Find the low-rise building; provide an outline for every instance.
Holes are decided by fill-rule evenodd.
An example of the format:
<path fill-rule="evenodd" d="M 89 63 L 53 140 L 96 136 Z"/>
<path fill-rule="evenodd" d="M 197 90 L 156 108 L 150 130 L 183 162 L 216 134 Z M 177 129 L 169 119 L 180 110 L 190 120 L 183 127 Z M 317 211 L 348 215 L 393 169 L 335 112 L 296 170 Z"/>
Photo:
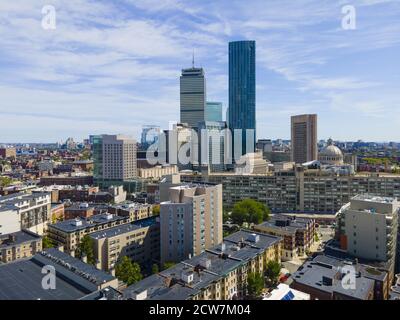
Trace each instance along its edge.
<path fill-rule="evenodd" d="M 151 276 L 127 288 L 124 292 L 124 298 L 129 299 L 142 300 L 146 299 L 153 300 L 225 300 L 241 298 L 246 295 L 247 275 L 251 272 L 263 272 L 267 263 L 272 260 L 280 261 L 280 252 L 281 238 L 261 233 L 257 233 L 247 230 L 242 230 L 229 236 L 219 245 L 209 249 L 197 256 L 179 263 L 173 267 Z"/>
<path fill-rule="evenodd" d="M 155 263 L 159 263 L 160 247 L 160 231 L 158 218 L 153 217 L 137 221 L 130 224 L 125 224 L 101 231 L 95 232 L 90 235 L 94 243 L 94 254 L 95 258 L 98 262 L 101 269 L 106 271 L 110 271 L 114 269 L 116 264 L 122 257 L 126 256 L 144 267 L 148 267 Z"/>
<path fill-rule="evenodd" d="M 57 244 L 62 246 L 67 253 L 74 255 L 77 248 L 80 242 L 84 236 L 97 231 L 104 230 L 117 226 L 129 223 L 130 221 L 128 217 L 122 217 L 108 213 L 103 214 L 98 214 L 86 219 L 80 218 L 62 221 L 49 225 L 48 232 L 49 238 Z"/>
<path fill-rule="evenodd" d="M 65 220 L 68 220 L 78 218 L 88 218 L 94 215 L 95 207 L 90 205 L 87 203 L 81 203 L 79 204 L 74 204 L 65 208 Z"/>
<path fill-rule="evenodd" d="M 292 275 L 293 281 L 290 286 L 297 290 L 310 294 L 312 300 L 374 300 L 374 280 L 369 277 L 365 277 L 362 273 L 358 271 L 358 267 L 351 262 L 344 261 L 344 260 L 324 255 L 317 255 L 314 259 L 307 261 Z"/>
<path fill-rule="evenodd" d="M 15 158 L 16 156 L 16 148 L 12 147 L 2 147 L 4 148 L 0 148 L 0 158 Z"/>
<path fill-rule="evenodd" d="M 0 300 L 76 300 L 109 287 L 118 289 L 118 281 L 115 277 L 77 259 L 56 249 L 48 249 L 35 255 L 29 259 L 24 259 L 2 265 L 0 265 Z M 48 281 L 47 286 L 43 286 L 43 276 L 50 273 L 55 275 L 54 281 Z"/>
<path fill-rule="evenodd" d="M 149 204 L 144 204 L 135 202 L 127 201 L 126 202 L 116 205 L 112 205 L 108 207 L 108 211 L 111 213 L 116 214 L 120 216 L 129 217 L 131 222 L 132 221 L 133 221 L 145 219 L 151 217 L 153 214 L 153 205 Z"/>
<path fill-rule="evenodd" d="M 285 261 L 292 260 L 298 257 L 306 254 L 306 253 L 314 242 L 315 230 L 315 223 L 314 219 L 282 215 L 273 215 L 270 220 L 254 226 L 254 230 L 265 233 L 282 237 L 283 238 L 282 251 L 282 260 Z"/>
<path fill-rule="evenodd" d="M 93 183 L 93 177 L 92 175 L 84 174 L 59 174 L 61 175 L 45 176 L 44 176 L 40 178 L 40 182 L 39 184 L 43 186 L 56 185 L 66 185 L 70 186 L 85 185 L 92 185 Z"/>
<path fill-rule="evenodd" d="M 34 255 L 42 250 L 42 238 L 38 235 L 27 230 L 23 230 L 17 232 L 4 235 L 0 235 L 0 259 L 3 263 L 7 263 L 24 258 L 30 257 Z"/>
<path fill-rule="evenodd" d="M 46 231 L 48 223 L 50 222 L 51 216 L 51 198 L 50 193 L 44 192 L 37 192 L 30 194 L 18 193 L 0 197 L 0 234 L 4 234 L 16 232 L 22 229 L 26 229 L 41 235 Z"/>
<path fill-rule="evenodd" d="M 265 295 L 264 294 L 263 300 L 278 300 L 282 301 L 299 300 L 310 300 L 310 295 L 308 294 L 295 289 L 291 288 L 286 284 L 282 283 L 280 283 L 277 288 L 273 290 L 269 293 Z"/>
<path fill-rule="evenodd" d="M 65 212 L 65 207 L 64 203 L 52 203 L 51 206 L 51 221 L 52 223 L 56 223 L 58 221 L 64 220 L 65 218 L 64 214 Z"/>
<path fill-rule="evenodd" d="M 167 165 L 165 166 L 156 166 L 148 168 L 140 168 L 139 171 L 139 177 L 146 179 L 159 179 L 166 175 L 174 174 L 178 172 L 178 167 L 175 165 Z"/>

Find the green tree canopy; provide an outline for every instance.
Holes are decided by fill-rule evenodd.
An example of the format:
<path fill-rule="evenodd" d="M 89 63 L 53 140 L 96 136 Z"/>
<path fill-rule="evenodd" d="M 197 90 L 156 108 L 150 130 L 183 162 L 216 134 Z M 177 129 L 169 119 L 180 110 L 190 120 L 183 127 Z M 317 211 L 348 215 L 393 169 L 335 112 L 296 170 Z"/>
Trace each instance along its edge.
<path fill-rule="evenodd" d="M 0 179 L 0 185 L 1 187 L 5 187 L 9 186 L 12 182 L 12 179 L 9 177 L 5 177 L 1 176 Z"/>
<path fill-rule="evenodd" d="M 115 271 L 116 277 L 126 283 L 128 286 L 133 284 L 141 280 L 142 280 L 143 277 L 141 273 L 141 269 L 139 264 L 135 262 L 133 262 L 126 256 L 124 256 L 121 260 L 116 266 Z"/>
<path fill-rule="evenodd" d="M 159 273 L 159 266 L 157 264 L 153 264 L 152 267 L 152 274 L 156 274 Z"/>
<path fill-rule="evenodd" d="M 264 288 L 264 281 L 263 277 L 261 273 L 249 273 L 247 279 L 247 292 L 248 296 L 255 298 L 260 296 L 261 295 Z"/>
<path fill-rule="evenodd" d="M 176 263 L 171 261 L 168 261 L 164 263 L 163 266 L 163 270 L 169 269 L 169 268 L 173 267 Z"/>
<path fill-rule="evenodd" d="M 153 208 L 152 212 L 154 216 L 159 215 L 160 213 L 160 206 L 158 205 L 154 205 Z"/>
<path fill-rule="evenodd" d="M 268 220 L 270 212 L 269 208 L 265 205 L 252 199 L 245 199 L 236 203 L 233 208 L 231 216 L 232 221 L 237 224 L 241 225 L 245 222 L 258 224 L 263 221 Z"/>
<path fill-rule="evenodd" d="M 93 247 L 94 245 L 92 238 L 88 235 L 85 235 L 82 239 L 78 246 L 77 251 L 77 258 L 81 258 L 86 255 L 88 263 L 93 265 L 97 262 L 95 260 Z"/>
<path fill-rule="evenodd" d="M 278 261 L 274 260 L 272 260 L 267 263 L 264 276 L 268 279 L 268 282 L 272 285 L 276 285 L 278 282 L 280 274 L 281 266 L 281 265 Z"/>
<path fill-rule="evenodd" d="M 42 245 L 43 249 L 46 249 L 55 247 L 55 243 L 49 238 L 46 236 L 45 235 L 42 239 Z"/>

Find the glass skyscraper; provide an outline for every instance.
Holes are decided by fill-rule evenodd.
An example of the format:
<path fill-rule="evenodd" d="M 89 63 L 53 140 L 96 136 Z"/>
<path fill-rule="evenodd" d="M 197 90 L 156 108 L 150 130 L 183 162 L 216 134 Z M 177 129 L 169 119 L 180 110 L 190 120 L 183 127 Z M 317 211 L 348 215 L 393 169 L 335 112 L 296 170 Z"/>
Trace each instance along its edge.
<path fill-rule="evenodd" d="M 206 82 L 203 68 L 195 68 L 194 66 L 191 68 L 182 70 L 182 74 L 180 78 L 180 122 L 188 124 L 192 128 L 197 128 L 199 122 L 204 121 L 206 101 Z"/>
<path fill-rule="evenodd" d="M 220 102 L 207 102 L 206 104 L 205 117 L 204 121 L 222 122 L 222 103 Z"/>
<path fill-rule="evenodd" d="M 229 127 L 232 131 L 233 136 L 233 129 L 242 129 L 242 155 L 246 153 L 246 149 L 251 153 L 254 149 L 256 133 L 256 86 L 255 53 L 256 45 L 255 41 L 237 41 L 229 43 L 229 117 L 228 121 Z M 254 129 L 254 137 L 248 137 L 247 141 L 253 139 L 253 145 L 246 144 L 246 129 Z M 232 139 L 234 144 L 235 145 L 234 139 Z"/>

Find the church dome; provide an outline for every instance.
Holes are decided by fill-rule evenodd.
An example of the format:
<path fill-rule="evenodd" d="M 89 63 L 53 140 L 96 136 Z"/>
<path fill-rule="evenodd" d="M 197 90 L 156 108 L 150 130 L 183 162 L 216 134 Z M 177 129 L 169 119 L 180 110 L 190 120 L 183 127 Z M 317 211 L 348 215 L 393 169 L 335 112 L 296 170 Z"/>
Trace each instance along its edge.
<path fill-rule="evenodd" d="M 343 154 L 340 149 L 333 144 L 333 140 L 329 138 L 327 146 L 322 149 L 319 153 L 319 159 L 322 164 L 336 165 L 340 165 L 343 164 Z"/>

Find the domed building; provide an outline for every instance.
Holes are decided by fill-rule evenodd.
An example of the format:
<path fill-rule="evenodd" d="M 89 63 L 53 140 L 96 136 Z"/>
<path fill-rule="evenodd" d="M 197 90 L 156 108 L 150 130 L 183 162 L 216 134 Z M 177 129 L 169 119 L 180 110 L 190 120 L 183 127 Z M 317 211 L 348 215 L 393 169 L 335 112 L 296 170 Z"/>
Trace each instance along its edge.
<path fill-rule="evenodd" d="M 327 146 L 325 147 L 319 152 L 318 159 L 321 163 L 321 164 L 328 165 L 343 165 L 344 161 L 343 160 L 344 158 L 342 153 L 340 149 L 334 145 L 333 140 L 329 138 Z"/>

